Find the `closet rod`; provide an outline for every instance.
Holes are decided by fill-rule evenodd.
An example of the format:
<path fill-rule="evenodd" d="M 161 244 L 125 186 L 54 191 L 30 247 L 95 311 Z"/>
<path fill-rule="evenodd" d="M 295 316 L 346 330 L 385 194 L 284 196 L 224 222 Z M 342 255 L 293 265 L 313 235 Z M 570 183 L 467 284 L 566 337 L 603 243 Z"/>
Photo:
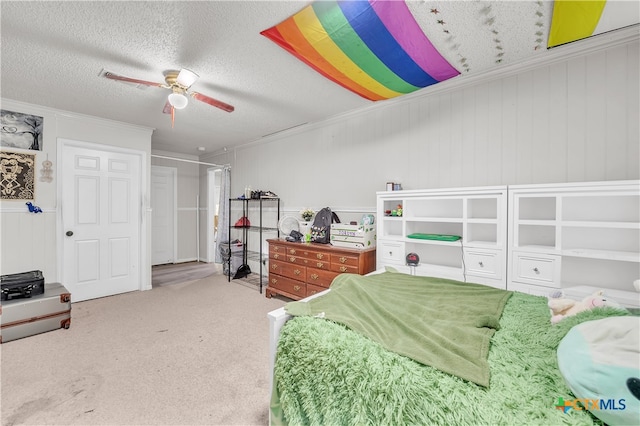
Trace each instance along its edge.
<path fill-rule="evenodd" d="M 166 159 L 180 161 L 198 164 L 202 165 L 206 165 L 218 167 L 230 167 L 229 163 L 228 165 L 223 165 L 198 161 L 185 159 L 173 157 L 151 154 L 151 157 Z"/>

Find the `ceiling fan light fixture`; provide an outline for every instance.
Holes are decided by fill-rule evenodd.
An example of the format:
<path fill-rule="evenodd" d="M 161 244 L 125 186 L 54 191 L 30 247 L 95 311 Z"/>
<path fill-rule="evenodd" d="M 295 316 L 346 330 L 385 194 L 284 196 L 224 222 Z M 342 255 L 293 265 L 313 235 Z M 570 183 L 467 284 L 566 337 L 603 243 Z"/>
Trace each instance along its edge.
<path fill-rule="evenodd" d="M 177 77 L 176 82 L 183 87 L 188 88 L 199 78 L 199 75 L 192 71 L 185 68 L 182 68 Z"/>
<path fill-rule="evenodd" d="M 184 109 L 187 105 L 188 103 L 188 99 L 184 94 L 180 93 L 171 93 L 168 97 L 168 102 L 176 109 Z"/>

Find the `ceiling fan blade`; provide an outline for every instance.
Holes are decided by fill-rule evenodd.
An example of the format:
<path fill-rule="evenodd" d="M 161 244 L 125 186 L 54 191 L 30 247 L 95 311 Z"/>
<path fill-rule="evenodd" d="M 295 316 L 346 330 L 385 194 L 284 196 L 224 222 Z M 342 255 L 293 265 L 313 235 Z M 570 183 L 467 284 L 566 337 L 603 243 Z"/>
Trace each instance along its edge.
<path fill-rule="evenodd" d="M 189 69 L 183 68 L 179 73 L 176 79 L 176 83 L 186 88 L 188 88 L 195 83 L 198 79 L 199 75 Z"/>
<path fill-rule="evenodd" d="M 171 114 L 172 112 L 173 107 L 168 100 L 167 101 L 165 104 L 162 112 L 165 114 Z"/>
<path fill-rule="evenodd" d="M 162 87 L 167 87 L 162 83 L 150 82 L 148 81 L 130 78 L 117 75 L 107 71 L 103 74 L 106 78 L 114 80 L 127 82 L 149 86 Z"/>
<path fill-rule="evenodd" d="M 215 107 L 219 108 L 227 112 L 233 112 L 235 108 L 233 106 L 207 96 L 197 92 L 190 92 L 189 95 L 198 100 L 208 104 Z"/>

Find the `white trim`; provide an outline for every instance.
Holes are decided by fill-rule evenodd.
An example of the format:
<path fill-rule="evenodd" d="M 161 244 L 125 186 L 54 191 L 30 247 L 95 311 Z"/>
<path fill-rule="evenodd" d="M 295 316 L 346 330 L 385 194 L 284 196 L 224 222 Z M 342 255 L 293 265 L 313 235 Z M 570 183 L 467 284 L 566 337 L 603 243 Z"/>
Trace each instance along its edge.
<path fill-rule="evenodd" d="M 103 125 L 119 129 L 127 128 L 150 133 L 157 129 L 149 127 L 119 121 L 83 114 L 58 109 L 20 101 L 8 98 L 2 98 L 3 103 L 6 101 L 21 107 L 44 112 L 48 112 L 58 117 L 65 117 L 74 119 L 91 120 L 89 121 L 99 122 Z"/>
<path fill-rule="evenodd" d="M 27 206 L 26 208 L 26 204 L 24 207 L 6 207 L 0 206 L 0 213 L 17 213 L 38 214 L 29 212 Z M 41 213 L 55 213 L 58 211 L 54 208 L 43 208 Z"/>

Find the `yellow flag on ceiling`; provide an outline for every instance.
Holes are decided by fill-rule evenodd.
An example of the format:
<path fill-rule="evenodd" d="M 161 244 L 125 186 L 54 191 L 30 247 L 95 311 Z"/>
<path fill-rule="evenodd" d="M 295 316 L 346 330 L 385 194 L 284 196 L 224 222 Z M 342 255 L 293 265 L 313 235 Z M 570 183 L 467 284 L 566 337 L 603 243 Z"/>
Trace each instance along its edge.
<path fill-rule="evenodd" d="M 556 0 L 554 4 L 552 20 L 548 40 L 548 48 L 568 43 L 602 33 L 638 23 L 640 19 L 640 8 L 636 1 L 579 0 Z"/>

